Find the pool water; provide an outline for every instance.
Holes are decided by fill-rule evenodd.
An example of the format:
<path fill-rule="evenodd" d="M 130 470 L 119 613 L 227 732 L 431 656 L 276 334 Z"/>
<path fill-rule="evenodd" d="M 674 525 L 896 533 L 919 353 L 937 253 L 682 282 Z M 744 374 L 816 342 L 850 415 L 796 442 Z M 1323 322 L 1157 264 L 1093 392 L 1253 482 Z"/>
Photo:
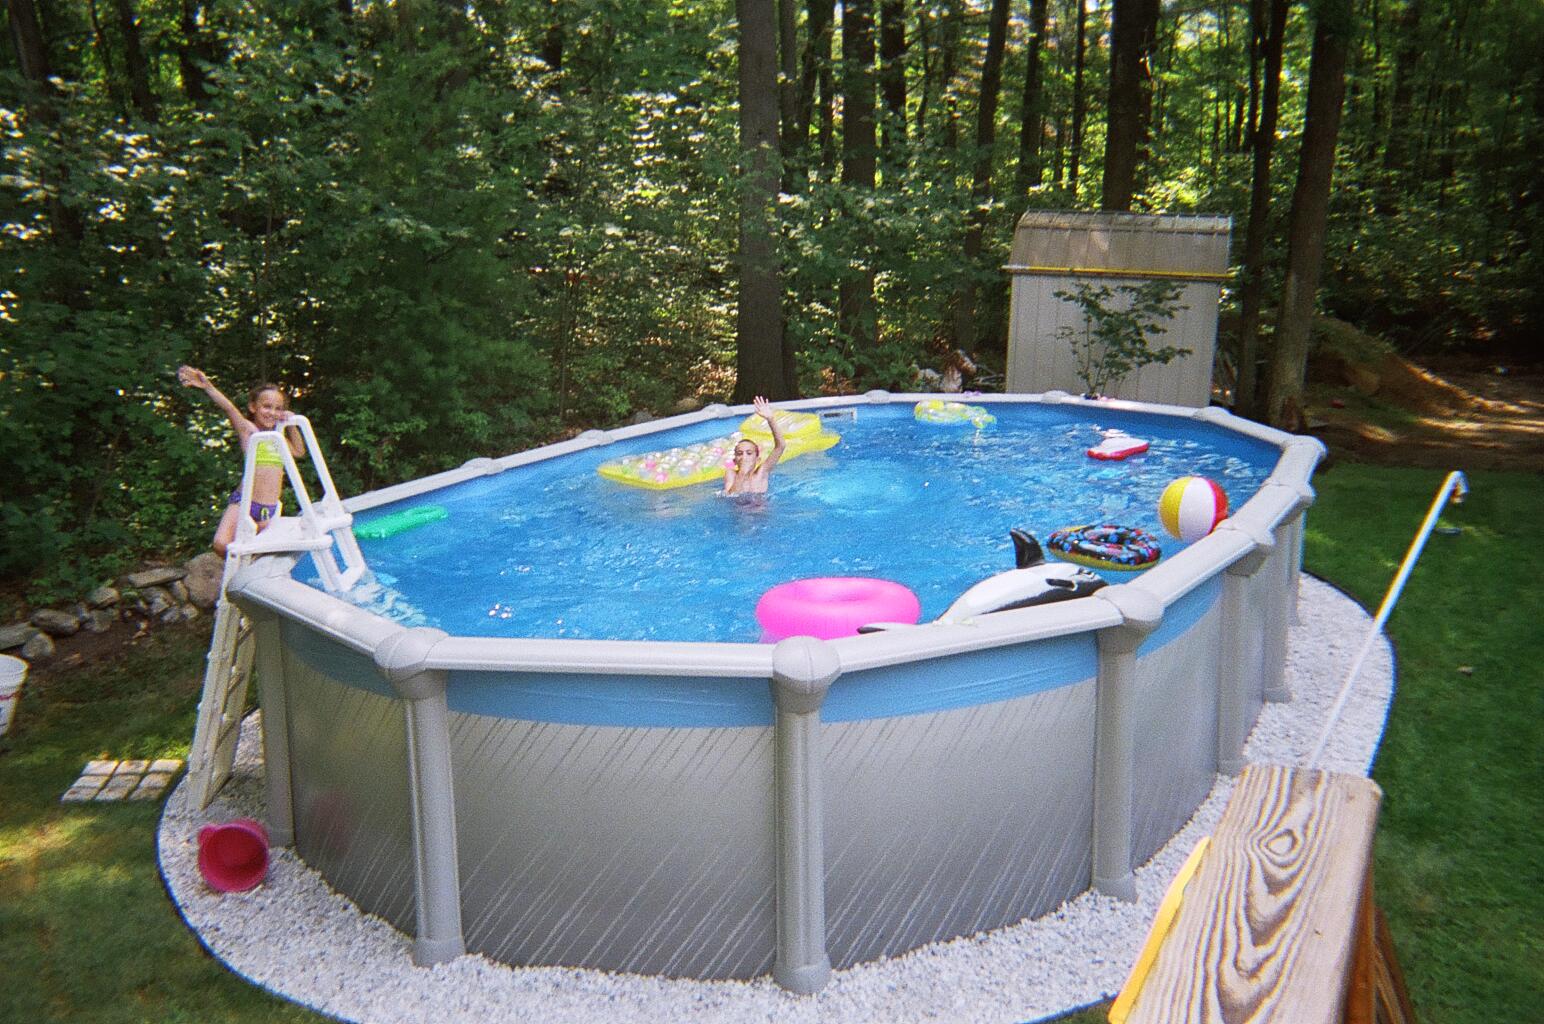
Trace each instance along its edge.
<path fill-rule="evenodd" d="M 1160 538 L 1166 558 L 1186 546 L 1160 529 L 1156 504 L 1165 485 L 1180 475 L 1203 475 L 1219 483 L 1235 509 L 1252 496 L 1279 459 L 1279 449 L 1197 422 L 1113 411 L 1093 419 L 1087 410 L 1029 404 L 993 405 L 997 422 L 982 429 L 917 423 L 909 405 L 858 406 L 854 417 L 827 420 L 843 441 L 828 452 L 804 455 L 777 466 L 768 496 L 720 497 L 717 482 L 657 492 L 604 480 L 594 470 L 604 460 L 726 435 L 740 421 L 723 419 L 566 455 L 361 513 L 359 523 L 418 505 L 437 504 L 449 511 L 446 519 L 361 545 L 379 584 L 353 595 L 359 604 L 408 625 L 430 625 L 464 636 L 757 642 L 761 635 L 753 611 L 760 594 L 780 582 L 814 576 L 873 576 L 904 583 L 919 595 L 924 622 L 939 615 L 971 584 L 1015 566 L 1009 529 L 1022 527 L 1044 542 L 1053 529 L 1102 521 L 1137 526 Z M 1100 462 L 1084 454 L 1111 428 L 1151 441 L 1150 451 L 1121 462 Z M 1111 583 L 1132 579 L 1131 573 L 1107 572 Z"/>

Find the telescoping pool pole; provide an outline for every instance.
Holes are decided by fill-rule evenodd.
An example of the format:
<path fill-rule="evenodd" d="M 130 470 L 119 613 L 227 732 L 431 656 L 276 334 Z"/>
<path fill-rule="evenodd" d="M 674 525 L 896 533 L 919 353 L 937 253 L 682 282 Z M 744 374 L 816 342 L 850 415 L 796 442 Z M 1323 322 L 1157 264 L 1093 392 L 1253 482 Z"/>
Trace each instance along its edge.
<path fill-rule="evenodd" d="M 1417 533 L 1377 613 L 1366 638 L 1347 675 L 1307 764 L 1307 768 L 1317 768 L 1324 749 L 1349 696 L 1352 684 L 1400 596 L 1403 588 L 1425 544 L 1450 496 L 1455 504 L 1461 503 L 1469 488 L 1465 475 L 1460 471 L 1452 471 L 1445 479 L 1420 529 Z"/>

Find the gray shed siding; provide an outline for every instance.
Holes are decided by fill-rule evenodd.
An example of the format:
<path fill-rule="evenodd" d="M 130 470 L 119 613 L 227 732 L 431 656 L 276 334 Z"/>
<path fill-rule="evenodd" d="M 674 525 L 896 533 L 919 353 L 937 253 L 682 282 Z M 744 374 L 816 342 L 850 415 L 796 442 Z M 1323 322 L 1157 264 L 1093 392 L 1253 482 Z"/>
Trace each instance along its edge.
<path fill-rule="evenodd" d="M 1110 390 L 1113 397 L 1176 405 L 1199 407 L 1209 404 L 1221 285 L 1227 274 L 1231 221 L 1229 217 L 1032 211 L 1021 218 L 1015 232 L 1008 271 L 1012 278 L 1006 390 L 1034 394 L 1056 389 L 1079 394 L 1083 390 L 1071 346 L 1056 334 L 1063 326 L 1082 327 L 1082 314 L 1078 306 L 1055 297 L 1054 291 L 1071 289 L 1078 280 L 1131 285 L 1159 276 L 1181 283 L 1180 310 L 1158 342 L 1192 350 L 1165 365 L 1152 364 L 1134 372 Z"/>

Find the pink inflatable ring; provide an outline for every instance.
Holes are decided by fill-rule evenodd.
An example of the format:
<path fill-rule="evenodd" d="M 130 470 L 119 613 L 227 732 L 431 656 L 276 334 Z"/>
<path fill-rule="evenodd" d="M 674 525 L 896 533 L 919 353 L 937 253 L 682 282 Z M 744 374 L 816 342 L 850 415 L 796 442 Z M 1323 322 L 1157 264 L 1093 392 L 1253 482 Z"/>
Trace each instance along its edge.
<path fill-rule="evenodd" d="M 757 603 L 755 614 L 767 643 L 793 636 L 809 636 L 824 640 L 856 635 L 862 626 L 878 622 L 901 622 L 914 625 L 920 617 L 920 601 L 908 587 L 887 580 L 859 577 L 822 577 L 791 581 L 775 586 L 764 593 Z"/>

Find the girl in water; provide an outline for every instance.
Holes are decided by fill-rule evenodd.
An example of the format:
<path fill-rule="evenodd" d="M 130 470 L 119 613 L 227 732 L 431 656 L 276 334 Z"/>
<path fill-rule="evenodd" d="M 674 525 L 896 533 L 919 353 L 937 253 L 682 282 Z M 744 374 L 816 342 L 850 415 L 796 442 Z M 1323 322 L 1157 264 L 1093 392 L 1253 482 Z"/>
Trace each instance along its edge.
<path fill-rule="evenodd" d="M 723 495 L 736 495 L 765 493 L 768 489 L 770 474 L 784 452 L 785 443 L 770 403 L 763 396 L 756 396 L 753 401 L 755 412 L 768 422 L 774 446 L 764 459 L 760 458 L 760 446 L 750 438 L 741 438 L 734 444 L 733 461 L 725 470 Z"/>
<path fill-rule="evenodd" d="M 219 390 L 201 370 L 186 365 L 179 367 L 178 378 L 183 385 L 203 390 L 230 420 L 244 454 L 252 436 L 258 432 L 278 429 L 290 416 L 285 393 L 276 385 L 265 383 L 251 389 L 247 408 L 250 418 Z M 284 475 L 282 455 L 270 441 L 260 441 L 256 454 L 251 500 L 247 512 L 261 530 L 278 514 Z M 235 536 L 240 513 L 241 487 L 239 483 L 232 493 L 212 542 L 213 550 L 223 557 Z M 306 453 L 297 429 L 288 427 L 283 433 L 292 455 L 298 457 Z"/>

